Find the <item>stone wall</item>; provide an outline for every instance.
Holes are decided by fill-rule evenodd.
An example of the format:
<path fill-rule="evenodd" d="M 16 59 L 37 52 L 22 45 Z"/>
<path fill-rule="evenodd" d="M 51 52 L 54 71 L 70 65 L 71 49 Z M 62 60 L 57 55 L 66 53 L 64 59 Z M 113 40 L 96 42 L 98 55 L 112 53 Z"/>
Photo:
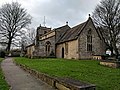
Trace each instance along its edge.
<path fill-rule="evenodd" d="M 116 61 L 100 61 L 100 65 L 101 65 L 114 68 L 120 68 L 120 62 Z"/>
<path fill-rule="evenodd" d="M 92 59 L 93 57 L 93 55 L 101 55 L 105 54 L 105 45 L 102 41 L 99 35 L 99 34 L 96 29 L 94 25 L 93 24 L 92 20 L 89 20 L 85 26 L 84 29 L 83 29 L 78 37 L 78 39 L 72 41 L 68 41 L 57 45 L 56 51 L 56 55 L 58 58 L 62 58 L 62 48 L 64 48 L 64 58 L 70 59 L 74 58 L 75 59 Z M 91 33 L 92 37 L 92 51 L 87 51 L 87 35 L 89 30 L 91 30 L 92 34 Z M 66 42 L 68 46 L 68 51 L 66 51 Z M 81 31 L 81 28 L 80 29 Z"/>
<path fill-rule="evenodd" d="M 105 45 L 102 41 L 92 21 L 92 19 L 90 19 L 84 24 L 87 24 L 82 26 L 84 27 L 81 27 L 79 31 L 81 31 L 80 35 L 77 35 L 75 36 L 79 38 L 75 38 L 76 40 L 71 39 L 71 41 L 67 41 L 62 43 L 62 41 L 60 44 L 59 40 L 60 40 L 69 28 L 70 27 L 65 28 L 66 26 L 63 28 L 65 29 L 58 28 L 54 30 L 46 33 L 40 37 L 39 36 L 39 41 L 37 42 L 39 42 L 35 51 L 35 52 L 37 56 L 46 57 L 46 56 L 48 57 L 52 51 L 56 56 L 58 58 L 63 58 L 64 55 L 64 58 L 71 59 L 92 59 L 93 56 L 97 55 L 101 55 L 105 54 Z M 91 30 L 92 34 L 91 33 L 92 37 L 92 51 L 87 51 L 87 35 L 89 30 Z M 49 42 L 50 42 L 51 46 L 50 44 L 50 51 L 49 54 L 46 50 L 46 43 Z M 63 50 L 64 51 L 63 53 L 65 54 L 62 54 L 62 52 Z M 44 27 L 43 30 L 45 29 Z M 78 27 L 77 30 L 79 29 Z M 48 30 L 49 31 L 49 27 Z M 59 45 L 58 43 L 59 42 Z"/>
<path fill-rule="evenodd" d="M 62 58 L 62 48 L 65 48 L 65 44 L 63 42 L 62 44 L 56 45 L 56 57 L 58 58 Z"/>
<path fill-rule="evenodd" d="M 105 47 L 104 49 L 105 45 L 102 41 L 101 39 L 100 41 L 100 37 L 99 37 L 97 32 L 91 20 L 89 20 L 89 21 L 84 29 L 81 33 L 79 37 L 79 55 L 80 59 L 91 59 L 93 55 L 101 55 L 102 53 L 102 56 L 105 52 Z M 87 51 L 87 34 L 88 30 L 90 30 L 91 28 L 92 34 L 92 51 Z"/>
<path fill-rule="evenodd" d="M 52 31 L 48 32 L 48 33 L 43 35 L 43 36 L 38 39 L 40 40 L 44 40 L 48 38 L 50 38 L 55 35 L 55 31 Z"/>
<path fill-rule="evenodd" d="M 40 36 L 45 34 L 46 33 L 51 31 L 51 28 L 44 27 L 40 25 L 37 29 L 37 35 Z"/>
<path fill-rule="evenodd" d="M 43 40 L 40 40 L 39 43 L 39 48 L 38 46 L 39 50 L 38 55 L 42 57 L 46 57 L 47 56 L 48 58 L 52 51 L 53 52 L 55 56 L 55 36 L 52 36 Z M 50 42 L 51 43 L 50 48 L 50 53 L 46 53 L 46 42 Z"/>
<path fill-rule="evenodd" d="M 33 58 L 33 54 L 35 50 L 35 46 L 33 45 L 28 47 L 27 48 L 27 55 L 29 58 Z"/>
<path fill-rule="evenodd" d="M 78 46 L 78 40 L 75 40 L 71 41 L 59 44 L 58 46 L 57 44 L 56 50 L 56 54 L 57 58 L 62 58 L 62 48 L 64 48 L 64 58 L 71 59 L 79 59 Z"/>

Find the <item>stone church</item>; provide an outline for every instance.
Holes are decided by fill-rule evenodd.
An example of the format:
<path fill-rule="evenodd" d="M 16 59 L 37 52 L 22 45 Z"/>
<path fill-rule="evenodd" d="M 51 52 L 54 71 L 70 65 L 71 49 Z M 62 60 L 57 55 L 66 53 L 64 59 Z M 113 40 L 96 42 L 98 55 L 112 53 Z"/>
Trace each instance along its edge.
<path fill-rule="evenodd" d="M 94 55 L 95 56 L 101 55 L 105 54 L 105 45 L 103 41 L 100 33 L 99 30 L 96 29 L 95 25 L 94 25 L 91 17 L 89 16 L 88 20 L 78 25 L 71 28 L 68 24 L 68 22 L 66 22 L 66 25 L 56 28 L 52 30 L 51 29 L 51 28 L 44 27 L 40 25 L 37 29 L 36 41 L 35 44 L 28 46 L 28 48 L 33 48 L 31 52 L 31 56 L 44 57 L 55 57 L 59 58 L 74 59 L 92 59 Z"/>

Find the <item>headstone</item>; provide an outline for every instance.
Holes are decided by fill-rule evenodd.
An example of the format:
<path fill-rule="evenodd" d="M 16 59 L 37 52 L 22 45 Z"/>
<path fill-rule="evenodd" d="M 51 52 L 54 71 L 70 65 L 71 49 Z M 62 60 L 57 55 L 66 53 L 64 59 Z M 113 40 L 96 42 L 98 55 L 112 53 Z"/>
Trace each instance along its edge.
<path fill-rule="evenodd" d="M 110 56 L 111 56 L 111 52 L 108 48 L 108 50 L 106 50 L 106 54 Z"/>

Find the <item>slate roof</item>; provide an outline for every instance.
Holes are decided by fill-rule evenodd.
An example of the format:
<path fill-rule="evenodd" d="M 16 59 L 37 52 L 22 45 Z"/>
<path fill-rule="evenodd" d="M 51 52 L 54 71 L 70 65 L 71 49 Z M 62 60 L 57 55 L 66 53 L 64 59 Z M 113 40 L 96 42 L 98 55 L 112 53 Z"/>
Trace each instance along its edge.
<path fill-rule="evenodd" d="M 71 28 L 67 25 L 66 25 L 53 29 L 56 30 L 64 30 L 69 29 Z"/>
<path fill-rule="evenodd" d="M 65 35 L 67 31 L 71 29 L 68 25 L 63 26 L 55 29 L 54 28 L 55 32 L 59 32 L 60 36 L 59 37 L 56 41 L 56 43 L 59 43 L 62 38 L 63 36 L 64 38 L 64 34 Z M 57 36 L 56 35 L 56 37 L 57 37 Z"/>
<path fill-rule="evenodd" d="M 100 36 L 102 36 L 99 30 L 97 29 L 96 28 L 93 22 L 91 17 L 89 17 L 87 21 L 80 24 L 68 30 L 68 28 L 65 33 L 64 31 L 64 33 L 57 43 L 55 44 L 57 44 L 69 41 L 76 40 L 81 33 L 82 31 L 86 26 L 90 19 L 92 21 L 93 25 L 94 26 L 97 33 L 100 39 L 103 38 Z"/>
<path fill-rule="evenodd" d="M 61 43 L 67 41 L 74 40 L 78 38 L 79 34 L 82 30 L 86 24 L 88 22 L 83 22 L 85 23 L 82 23 L 68 30 L 67 29 L 67 33 L 66 31 L 64 35 L 59 41 L 59 42 L 56 43 Z"/>

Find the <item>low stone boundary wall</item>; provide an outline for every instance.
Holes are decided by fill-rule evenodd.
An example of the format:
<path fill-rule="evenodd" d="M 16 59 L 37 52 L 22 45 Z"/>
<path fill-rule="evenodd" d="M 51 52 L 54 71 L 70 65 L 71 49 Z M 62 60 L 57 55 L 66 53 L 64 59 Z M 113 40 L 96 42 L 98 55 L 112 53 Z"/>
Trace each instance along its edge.
<path fill-rule="evenodd" d="M 29 68 L 28 66 L 27 68 L 27 66 L 15 63 L 17 65 L 23 69 L 28 72 L 32 75 L 45 82 L 55 88 L 59 90 L 95 90 L 95 85 L 91 84 L 87 84 L 83 82 L 76 80 L 66 78 L 62 78 L 52 77 L 47 75 L 34 70 Z"/>
<path fill-rule="evenodd" d="M 120 68 L 120 62 L 116 61 L 112 61 L 102 60 L 104 61 L 100 61 L 100 65 L 102 65 L 114 68 Z"/>

